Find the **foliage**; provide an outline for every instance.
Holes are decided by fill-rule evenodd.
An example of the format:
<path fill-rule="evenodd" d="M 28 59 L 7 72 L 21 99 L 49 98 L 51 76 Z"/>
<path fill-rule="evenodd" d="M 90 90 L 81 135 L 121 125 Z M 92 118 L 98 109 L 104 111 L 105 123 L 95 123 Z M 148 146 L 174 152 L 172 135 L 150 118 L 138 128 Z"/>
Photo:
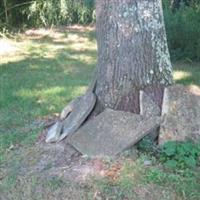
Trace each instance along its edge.
<path fill-rule="evenodd" d="M 94 0 L 60 0 L 56 1 L 52 0 L 5 0 L 0 2 L 0 32 L 6 29 L 10 30 L 17 27 L 21 29 L 27 27 L 38 27 L 56 25 L 65 25 L 78 23 L 81 24 L 87 24 L 95 22 Z M 185 0 L 179 1 L 179 4 L 175 10 L 171 7 L 171 0 L 163 0 L 165 21 L 169 47 L 172 59 L 177 60 L 177 59 L 194 60 L 200 60 L 200 4 L 199 0 Z M 8 20 L 6 20 L 4 1 L 5 1 L 7 6 Z"/>
<path fill-rule="evenodd" d="M 35 0 L 27 10 L 27 14 L 28 18 L 30 21 L 30 25 L 34 24 L 36 26 L 49 26 L 53 24 L 55 25 L 77 23 L 83 24 L 87 24 L 93 22 L 94 18 L 93 12 L 94 8 L 94 5 L 92 0 L 77 1 L 69 0 L 60 0 L 59 2 L 52 0 Z"/>
<path fill-rule="evenodd" d="M 148 137 L 143 138 L 138 144 L 137 147 L 141 152 L 149 153 L 147 154 L 154 156 L 161 151 L 159 149 L 158 147 L 152 139 Z"/>
<path fill-rule="evenodd" d="M 198 3 L 192 2 L 189 7 L 184 5 L 184 4 L 178 9 L 173 12 L 173 11 L 167 3 L 164 4 L 164 12 L 165 18 L 166 28 L 168 39 L 168 43 L 172 59 L 181 59 L 200 60 L 200 5 L 199 1 Z"/>
<path fill-rule="evenodd" d="M 166 142 L 164 145 L 160 146 L 157 145 L 147 138 L 145 138 L 139 143 L 138 147 L 140 151 L 147 153 L 149 155 L 157 157 L 157 159 L 163 163 L 166 168 L 172 169 L 177 171 L 185 169 L 189 169 L 197 167 L 200 163 L 200 142 L 199 144 L 195 144 L 190 141 L 181 142 L 173 141 Z"/>
<path fill-rule="evenodd" d="M 169 141 L 162 146 L 160 155 L 160 159 L 164 164 L 167 167 L 174 169 L 179 169 L 194 168 L 199 164 L 200 152 L 200 145 L 198 144 L 194 144 L 191 142 L 180 142 Z"/>
<path fill-rule="evenodd" d="M 60 25 L 65 24 L 65 25 L 73 23 L 88 24 L 94 22 L 95 18 L 94 7 L 94 0 L 61 0 L 57 1 L 51 0 L 13 0 L 9 1 L 5 0 L 6 4 L 4 6 L 3 2 L 0 2 L 0 27 L 17 27 L 22 28 L 25 26 L 34 27 L 43 26 Z M 8 17 L 6 18 L 6 12 Z"/>

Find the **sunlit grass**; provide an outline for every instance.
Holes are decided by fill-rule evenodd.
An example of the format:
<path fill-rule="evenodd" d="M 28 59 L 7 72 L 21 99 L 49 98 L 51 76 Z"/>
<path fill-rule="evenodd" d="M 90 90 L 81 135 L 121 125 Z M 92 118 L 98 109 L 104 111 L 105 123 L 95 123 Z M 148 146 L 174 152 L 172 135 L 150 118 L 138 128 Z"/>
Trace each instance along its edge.
<path fill-rule="evenodd" d="M 180 62 L 181 61 L 174 63 L 174 72 L 173 76 L 176 83 L 178 83 L 186 85 L 195 85 L 200 86 L 200 63 L 190 63 Z"/>
<path fill-rule="evenodd" d="M 53 113 L 59 113 L 66 104 L 75 97 L 84 93 L 91 77 L 91 74 L 96 64 L 96 43 L 92 29 L 82 27 L 82 29 L 72 27 L 72 30 L 67 28 L 60 30 L 34 30 L 26 32 L 26 34 L 18 34 L 12 39 L 3 39 L 1 47 L 0 62 L 0 150 L 0 154 L 12 144 L 20 144 L 24 141 L 34 139 L 39 131 L 37 126 L 33 125 L 35 121 L 43 116 L 53 115 Z M 3 48 L 6 46 L 10 48 Z"/>
<path fill-rule="evenodd" d="M 174 75 L 173 76 L 175 81 L 178 81 L 191 77 L 191 73 L 190 72 L 182 71 L 175 70 L 174 73 Z"/>

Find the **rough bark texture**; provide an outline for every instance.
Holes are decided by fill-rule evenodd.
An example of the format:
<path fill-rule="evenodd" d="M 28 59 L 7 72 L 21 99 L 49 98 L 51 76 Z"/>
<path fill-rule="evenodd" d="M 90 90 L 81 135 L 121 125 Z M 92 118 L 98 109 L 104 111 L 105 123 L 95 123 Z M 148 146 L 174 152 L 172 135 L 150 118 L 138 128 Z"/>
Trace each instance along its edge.
<path fill-rule="evenodd" d="M 136 113 L 140 113 L 139 91 L 144 90 L 160 107 L 162 103 L 163 91 L 163 87 L 172 83 L 172 68 L 169 55 L 163 17 L 162 6 L 161 0 L 96 0 L 96 8 L 97 20 L 96 29 L 97 33 L 98 53 L 97 80 L 95 91 L 98 98 L 97 105 L 99 111 L 107 107 L 117 110 L 121 110 Z"/>
<path fill-rule="evenodd" d="M 163 98 L 164 88 L 172 83 L 172 68 L 169 55 L 163 17 L 161 0 L 96 0 L 96 6 L 97 22 L 96 26 L 98 50 L 98 63 L 94 78 L 91 83 L 86 94 L 81 98 L 70 103 L 63 111 L 60 118 L 63 127 L 58 140 L 57 128 L 52 128 L 49 132 L 49 138 L 54 141 L 59 141 L 72 134 L 85 122 L 101 112 L 106 108 L 110 108 L 116 110 L 126 111 L 138 114 L 146 113 L 147 116 L 158 115 L 160 114 Z M 146 96 L 140 103 L 140 95 L 142 90 Z M 92 98 L 87 98 L 87 94 L 90 94 Z M 149 103 L 144 100 L 149 98 Z"/>

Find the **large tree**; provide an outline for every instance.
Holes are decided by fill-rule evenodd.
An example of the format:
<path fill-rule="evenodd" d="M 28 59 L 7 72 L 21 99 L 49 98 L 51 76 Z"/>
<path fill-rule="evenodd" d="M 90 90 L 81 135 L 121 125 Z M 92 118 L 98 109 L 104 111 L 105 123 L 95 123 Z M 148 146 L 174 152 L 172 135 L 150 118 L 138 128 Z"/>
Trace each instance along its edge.
<path fill-rule="evenodd" d="M 91 114 L 98 114 L 108 107 L 116 110 L 120 110 L 140 114 L 140 90 L 144 91 L 159 107 L 161 107 L 164 89 L 168 85 L 172 83 L 172 68 L 168 49 L 165 29 L 163 15 L 162 4 L 162 0 L 96 0 L 96 15 L 97 19 L 96 26 L 98 50 L 98 61 L 96 73 L 96 78 L 88 91 L 93 93 L 98 98 Z M 88 114 L 84 115 L 80 117 L 80 109 L 84 109 L 81 105 L 84 99 L 84 98 L 72 102 L 65 110 L 66 112 L 62 116 L 62 120 L 66 117 L 64 121 L 64 129 L 58 128 L 64 132 L 61 135 L 62 140 L 71 130 L 74 131 L 82 123 Z M 78 123 L 74 128 L 69 127 L 70 131 L 65 131 L 69 125 Z M 78 109 L 75 108 L 78 101 Z M 67 115 L 71 112 L 73 114 Z"/>
<path fill-rule="evenodd" d="M 95 93 L 97 96 L 100 104 L 104 107 L 139 113 L 139 90 L 146 90 L 147 93 L 151 93 L 152 97 L 160 106 L 161 103 L 163 87 L 172 83 L 172 69 L 167 44 L 162 8 L 162 0 L 98 0 L 96 2 L 97 24 L 96 28 L 97 34 L 98 50 L 97 83 Z"/>

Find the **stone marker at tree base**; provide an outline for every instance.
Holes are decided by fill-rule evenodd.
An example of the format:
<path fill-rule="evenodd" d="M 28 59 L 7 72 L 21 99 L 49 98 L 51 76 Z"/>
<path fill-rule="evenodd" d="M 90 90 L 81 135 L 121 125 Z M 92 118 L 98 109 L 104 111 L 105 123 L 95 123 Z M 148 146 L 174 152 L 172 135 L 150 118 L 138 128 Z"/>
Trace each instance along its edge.
<path fill-rule="evenodd" d="M 195 142 L 200 141 L 200 89 L 196 86 L 188 86 L 174 85 L 165 89 L 163 103 L 162 114 L 163 120 L 161 124 L 159 139 L 159 144 L 162 144 L 170 140 L 177 141 L 183 141 L 189 139 Z"/>
<path fill-rule="evenodd" d="M 60 141 L 69 135 L 75 132 L 82 124 L 86 119 L 91 112 L 94 107 L 96 100 L 96 95 L 88 90 L 85 95 L 81 96 L 74 100 L 69 103 L 68 106 L 64 108 L 60 116 L 60 118 L 58 122 L 51 127 L 48 131 L 46 138 L 46 142 L 56 142 Z"/>
<path fill-rule="evenodd" d="M 159 127 L 160 123 L 160 117 L 153 117 L 148 119 L 143 117 L 143 116 L 127 112 L 116 111 L 109 109 L 107 109 L 94 118 L 89 121 L 84 125 L 75 133 L 69 138 L 69 143 L 73 146 L 80 152 L 85 155 L 92 156 L 114 156 L 135 144 L 145 136 L 149 134 L 157 128 Z"/>
<path fill-rule="evenodd" d="M 74 106 L 73 110 L 72 111 L 69 115 L 63 122 L 63 131 L 61 135 L 60 140 L 64 139 L 67 135 L 72 134 L 79 128 L 86 119 L 93 109 L 96 101 L 96 96 L 94 93 L 90 92 L 85 92 L 87 93 L 79 98 L 79 99 Z"/>

